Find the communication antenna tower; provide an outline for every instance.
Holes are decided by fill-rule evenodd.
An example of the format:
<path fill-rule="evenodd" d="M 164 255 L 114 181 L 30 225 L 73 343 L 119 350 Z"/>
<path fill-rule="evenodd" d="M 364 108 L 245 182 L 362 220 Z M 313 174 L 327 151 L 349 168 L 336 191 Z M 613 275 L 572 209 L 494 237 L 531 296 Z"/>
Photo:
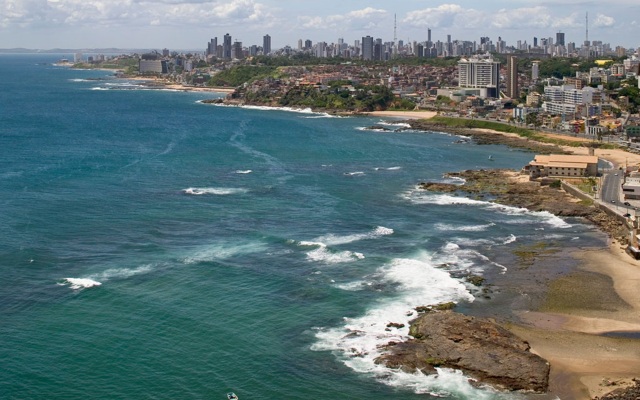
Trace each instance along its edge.
<path fill-rule="evenodd" d="M 394 15 L 394 52 L 397 56 L 398 51 L 397 32 L 397 18 L 395 12 Z"/>

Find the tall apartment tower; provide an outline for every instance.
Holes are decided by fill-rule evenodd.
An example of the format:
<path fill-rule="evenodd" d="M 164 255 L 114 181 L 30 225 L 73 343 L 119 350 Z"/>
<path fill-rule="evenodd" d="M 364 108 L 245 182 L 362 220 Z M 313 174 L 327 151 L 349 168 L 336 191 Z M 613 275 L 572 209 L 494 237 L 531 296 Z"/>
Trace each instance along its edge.
<path fill-rule="evenodd" d="M 531 73 L 532 79 L 533 81 L 537 81 L 539 78 L 539 61 L 534 61 L 532 65 L 532 69 Z"/>
<path fill-rule="evenodd" d="M 374 41 L 373 37 L 369 36 L 367 36 L 362 38 L 362 59 L 365 60 L 373 60 L 374 54 Z"/>
<path fill-rule="evenodd" d="M 222 57 L 225 59 L 231 59 L 232 57 L 232 53 L 231 55 L 232 49 L 232 39 L 231 37 L 228 33 L 224 35 L 223 44 L 223 52 Z"/>
<path fill-rule="evenodd" d="M 213 38 L 212 38 L 208 44 L 207 49 L 207 55 L 211 55 L 215 56 L 217 51 L 217 37 Z"/>
<path fill-rule="evenodd" d="M 500 63 L 488 58 L 476 58 L 462 58 L 458 63 L 458 68 L 459 86 L 463 88 L 477 88 L 486 90 L 485 97 L 497 98 L 499 96 L 500 70 Z"/>
<path fill-rule="evenodd" d="M 518 61 L 517 57 L 513 56 L 509 56 L 507 62 L 507 96 L 514 99 L 519 97 L 518 82 Z"/>
<path fill-rule="evenodd" d="M 565 34 L 562 32 L 557 32 L 556 35 L 556 45 L 561 46 L 565 46 Z"/>
<path fill-rule="evenodd" d="M 268 34 L 263 37 L 263 54 L 266 55 L 270 54 L 271 52 L 271 38 Z"/>
<path fill-rule="evenodd" d="M 232 56 L 229 58 L 241 59 L 245 58 L 244 57 L 242 42 L 237 41 L 233 43 L 232 50 Z"/>

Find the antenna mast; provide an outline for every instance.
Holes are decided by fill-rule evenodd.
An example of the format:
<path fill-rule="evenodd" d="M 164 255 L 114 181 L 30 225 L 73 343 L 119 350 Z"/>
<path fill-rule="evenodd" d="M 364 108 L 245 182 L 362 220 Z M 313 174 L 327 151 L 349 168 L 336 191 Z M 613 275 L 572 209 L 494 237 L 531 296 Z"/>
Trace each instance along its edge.
<path fill-rule="evenodd" d="M 587 52 L 586 56 L 588 60 L 590 57 L 590 44 L 589 40 L 588 17 L 588 12 L 586 12 L 585 20 L 586 24 L 586 35 L 585 44 Z"/>
<path fill-rule="evenodd" d="M 394 53 L 396 56 L 398 52 L 397 33 L 397 18 L 395 12 L 394 15 Z"/>

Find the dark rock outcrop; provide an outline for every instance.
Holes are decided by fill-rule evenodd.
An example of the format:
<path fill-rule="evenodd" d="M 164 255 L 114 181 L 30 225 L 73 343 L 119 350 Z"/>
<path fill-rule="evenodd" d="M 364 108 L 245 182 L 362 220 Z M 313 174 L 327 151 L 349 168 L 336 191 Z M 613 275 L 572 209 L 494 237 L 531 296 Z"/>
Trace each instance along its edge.
<path fill-rule="evenodd" d="M 529 351 L 530 346 L 507 330 L 492 322 L 449 311 L 425 313 L 412 322 L 410 332 L 414 338 L 406 342 L 389 344 L 386 354 L 378 358 L 376 362 L 392 368 L 397 368 L 409 372 L 421 371 L 426 374 L 436 373 L 435 367 L 441 367 L 457 369 L 481 383 L 490 385 L 500 389 L 546 392 L 548 388 L 549 366 L 547 361 Z"/>

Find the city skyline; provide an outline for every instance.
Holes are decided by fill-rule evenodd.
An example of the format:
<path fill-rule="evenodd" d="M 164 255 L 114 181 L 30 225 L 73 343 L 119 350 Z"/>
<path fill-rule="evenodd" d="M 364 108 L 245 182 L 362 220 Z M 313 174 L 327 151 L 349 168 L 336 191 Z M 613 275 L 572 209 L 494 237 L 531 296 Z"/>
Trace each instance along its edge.
<path fill-rule="evenodd" d="M 511 46 L 519 40 L 533 45 L 533 38 L 555 38 L 558 32 L 564 33 L 565 41 L 580 45 L 587 38 L 585 14 L 589 15 L 589 39 L 631 48 L 640 47 L 640 43 L 635 32 L 640 24 L 640 4 L 635 0 L 620 0 L 614 3 L 578 0 L 559 0 L 554 2 L 518 0 L 508 2 L 488 0 L 483 2 L 461 0 L 449 3 L 422 0 L 390 6 L 388 2 L 354 0 L 347 3 L 328 0 L 320 3 L 297 0 L 148 0 L 143 2 L 134 0 L 22 0 L 0 0 L 0 48 L 27 48 L 40 49 L 63 48 L 160 48 L 199 50 L 210 37 L 221 37 L 226 33 L 246 45 L 262 45 L 264 36 L 270 35 L 273 49 L 289 46 L 296 48 L 298 40 L 336 42 L 340 37 L 349 44 L 368 35 L 391 42 L 395 36 L 404 42 L 427 41 L 427 29 L 431 29 L 433 41 L 446 41 L 449 34 L 455 40 L 479 41 L 480 37 L 490 37 L 494 42 L 500 37 Z"/>

